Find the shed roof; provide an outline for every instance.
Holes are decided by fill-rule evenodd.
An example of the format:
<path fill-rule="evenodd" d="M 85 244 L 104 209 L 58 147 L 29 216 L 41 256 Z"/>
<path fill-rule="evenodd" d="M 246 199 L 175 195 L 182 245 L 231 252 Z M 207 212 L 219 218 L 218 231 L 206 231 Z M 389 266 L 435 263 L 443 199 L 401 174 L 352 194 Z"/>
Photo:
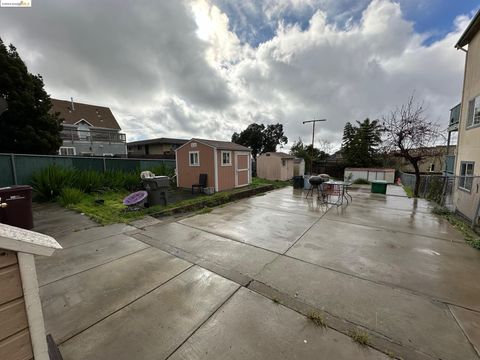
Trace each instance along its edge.
<path fill-rule="evenodd" d="M 190 140 L 185 139 L 167 138 L 161 137 L 163 138 L 158 138 L 142 140 L 130 142 L 127 143 L 127 145 L 138 145 L 157 144 L 184 144 Z"/>
<path fill-rule="evenodd" d="M 295 157 L 289 154 L 282 152 L 267 152 L 261 155 L 265 155 L 269 154 L 270 156 L 274 156 L 279 157 L 283 159 L 295 159 Z"/>
<path fill-rule="evenodd" d="M 111 108 L 88 104 L 73 102 L 73 110 L 72 107 L 72 102 L 67 100 L 51 99 L 53 107 L 50 111 L 54 113 L 56 112 L 60 113 L 60 117 L 64 119 L 65 124 L 75 125 L 78 122 L 83 119 L 85 120 L 94 127 L 95 127 L 119 130 L 121 129 L 113 114 L 110 109 Z"/>
<path fill-rule="evenodd" d="M 242 145 L 227 141 L 222 141 L 203 139 L 194 138 L 190 140 L 193 141 L 197 141 L 206 145 L 216 148 L 220 150 L 227 150 L 246 151 L 251 151 L 251 149 Z"/>
<path fill-rule="evenodd" d="M 474 37 L 480 30 L 480 9 L 473 18 L 465 30 L 455 46 L 456 48 L 460 48 L 470 43 L 471 41 Z"/>

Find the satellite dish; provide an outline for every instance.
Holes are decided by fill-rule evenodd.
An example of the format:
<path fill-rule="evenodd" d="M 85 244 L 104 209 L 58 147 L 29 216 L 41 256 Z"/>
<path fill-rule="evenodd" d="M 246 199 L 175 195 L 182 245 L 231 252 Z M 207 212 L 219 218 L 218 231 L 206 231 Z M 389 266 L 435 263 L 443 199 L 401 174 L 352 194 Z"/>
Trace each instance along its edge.
<path fill-rule="evenodd" d="M 6 111 L 7 109 L 8 111 L 8 104 L 6 100 L 2 97 L 0 97 L 0 115 Z"/>

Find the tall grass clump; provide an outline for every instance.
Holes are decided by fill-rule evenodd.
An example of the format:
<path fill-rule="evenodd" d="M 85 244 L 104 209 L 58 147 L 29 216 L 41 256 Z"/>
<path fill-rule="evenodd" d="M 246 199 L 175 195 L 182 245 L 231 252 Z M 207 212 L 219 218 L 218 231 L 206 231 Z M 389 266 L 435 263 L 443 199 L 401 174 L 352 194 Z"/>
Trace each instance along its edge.
<path fill-rule="evenodd" d="M 74 205 L 79 203 L 84 198 L 85 194 L 80 190 L 76 188 L 66 187 L 61 192 L 58 198 L 57 199 L 60 204 L 65 207 L 70 205 Z"/>
<path fill-rule="evenodd" d="M 105 177 L 103 173 L 92 170 L 75 170 L 75 176 L 72 182 L 73 187 L 77 188 L 86 193 L 96 192 L 102 189 L 105 185 Z"/>
<path fill-rule="evenodd" d="M 175 174 L 175 168 L 170 165 L 164 164 L 166 163 L 161 163 L 160 165 L 150 168 L 149 170 L 157 176 L 164 176 L 173 177 Z"/>
<path fill-rule="evenodd" d="M 32 175 L 31 184 L 39 199 L 45 201 L 49 201 L 58 197 L 62 193 L 63 188 L 70 185 L 75 175 L 75 170 L 70 168 L 63 168 L 56 165 L 51 165 L 41 170 L 36 172 Z"/>

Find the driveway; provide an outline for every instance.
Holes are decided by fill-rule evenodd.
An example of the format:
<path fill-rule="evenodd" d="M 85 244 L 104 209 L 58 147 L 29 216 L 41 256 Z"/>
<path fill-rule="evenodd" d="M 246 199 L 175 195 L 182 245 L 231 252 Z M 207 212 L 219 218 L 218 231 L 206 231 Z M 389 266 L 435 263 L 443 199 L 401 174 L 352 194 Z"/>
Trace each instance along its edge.
<path fill-rule="evenodd" d="M 84 230 L 58 233 L 58 239 L 65 249 L 48 258 L 37 258 L 40 288 L 47 329 L 58 343 L 65 359 L 290 359 L 387 359 L 387 355 L 409 359 L 479 359 L 480 339 L 480 252 L 467 246 L 459 233 L 443 220 L 431 214 L 429 204 L 422 200 L 407 199 L 400 188 L 393 187 L 387 196 L 370 194 L 363 189 L 353 192 L 353 203 L 343 207 L 327 207 L 305 197 L 305 192 L 286 188 L 216 208 L 211 213 L 161 220 L 148 219 L 130 226 L 117 224 L 105 227 L 96 227 L 87 223 Z M 371 347 L 361 347 L 348 336 L 359 331 L 366 333 Z M 313 313 L 322 315 L 328 327 L 316 326 L 307 316 Z M 80 214 L 68 213 L 72 221 L 77 218 Z"/>

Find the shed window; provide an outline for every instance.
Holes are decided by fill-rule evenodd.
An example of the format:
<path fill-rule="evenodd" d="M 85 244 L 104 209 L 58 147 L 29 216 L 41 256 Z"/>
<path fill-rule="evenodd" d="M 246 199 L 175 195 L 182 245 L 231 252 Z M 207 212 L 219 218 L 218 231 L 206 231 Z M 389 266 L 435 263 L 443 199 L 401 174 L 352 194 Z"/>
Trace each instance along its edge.
<path fill-rule="evenodd" d="M 199 159 L 199 152 L 197 151 L 193 151 L 189 152 L 189 165 L 192 166 L 200 166 Z"/>
<path fill-rule="evenodd" d="M 222 162 L 222 166 L 231 166 L 231 151 L 222 151 L 221 154 Z"/>
<path fill-rule="evenodd" d="M 286 160 L 284 159 L 282 159 L 282 166 L 286 166 Z"/>
<path fill-rule="evenodd" d="M 472 187 L 474 171 L 474 162 L 461 162 L 460 173 L 459 183 L 458 187 L 464 190 L 471 191 Z"/>
<path fill-rule="evenodd" d="M 66 156 L 72 156 L 76 155 L 76 152 L 74 147 L 60 147 L 59 150 L 59 155 Z"/>
<path fill-rule="evenodd" d="M 469 101 L 468 113 L 467 124 L 467 128 L 473 126 L 475 126 L 480 125 L 480 96 L 478 96 L 473 99 Z"/>

